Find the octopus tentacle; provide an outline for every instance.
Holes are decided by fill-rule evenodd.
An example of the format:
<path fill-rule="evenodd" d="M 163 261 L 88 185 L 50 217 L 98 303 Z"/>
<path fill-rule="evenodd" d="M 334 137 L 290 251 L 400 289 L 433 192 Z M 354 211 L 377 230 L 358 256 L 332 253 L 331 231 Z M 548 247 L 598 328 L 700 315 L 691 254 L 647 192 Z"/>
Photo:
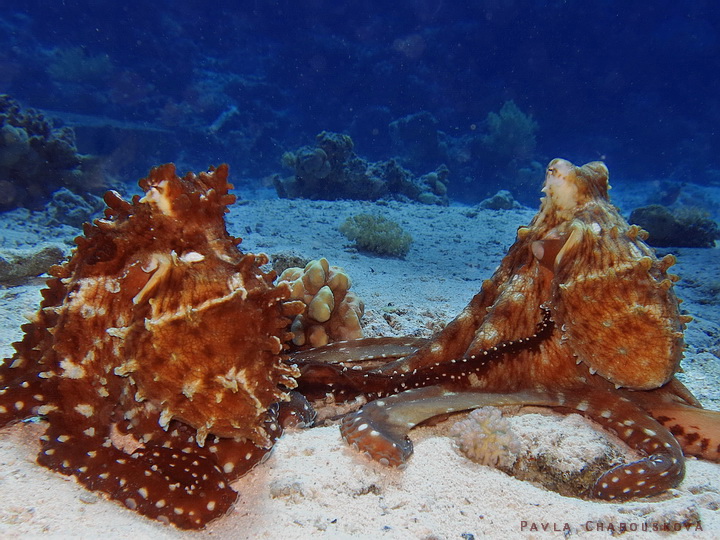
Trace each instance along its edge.
<path fill-rule="evenodd" d="M 0 400 L 5 404 L 0 404 L 0 427 L 19 421 L 24 420 L 38 414 L 38 407 L 57 400 L 57 386 L 50 383 L 44 370 L 49 368 L 37 359 L 38 353 L 22 343 L 14 343 L 15 348 L 28 353 L 28 357 L 18 356 L 0 363 Z M 38 334 L 44 331 L 44 329 L 36 329 L 32 324 L 22 326 L 24 330 Z"/>
<path fill-rule="evenodd" d="M 37 462 L 51 469 L 76 478 L 89 489 L 103 491 L 129 508 L 151 518 L 183 528 L 197 528 L 225 514 L 236 500 L 237 494 L 230 486 L 225 474 L 216 464 L 208 449 L 194 448 L 192 452 L 185 452 L 159 445 L 140 447 L 130 454 L 110 444 L 102 444 L 102 437 L 94 433 L 79 435 L 68 429 L 60 421 L 54 420 L 42 438 L 43 444 Z"/>
<path fill-rule="evenodd" d="M 720 462 L 720 412 L 693 407 L 681 404 L 663 406 L 650 406 L 649 410 L 659 423 L 666 427 L 679 442 L 685 454 L 699 457 L 713 461 Z"/>
<path fill-rule="evenodd" d="M 277 404 L 277 421 L 282 428 L 295 427 L 311 427 L 313 424 L 317 415 L 307 398 L 298 392 L 290 391 L 288 394 L 288 401 Z"/>
<path fill-rule="evenodd" d="M 407 435 L 412 428 L 434 416 L 486 406 L 526 405 L 546 406 L 579 413 L 599 423 L 646 457 L 632 463 L 620 465 L 604 473 L 596 482 L 591 492 L 592 497 L 607 500 L 621 500 L 629 498 L 655 495 L 678 484 L 684 476 L 684 460 L 681 448 L 671 433 L 638 406 L 622 397 L 609 404 L 605 393 L 589 390 L 553 393 L 528 390 L 503 394 L 472 392 L 450 392 L 439 386 L 431 386 L 406 392 L 367 404 L 361 410 L 346 417 L 341 424 L 341 434 L 349 444 L 385 465 L 396 466 L 403 465 L 412 453 L 412 443 Z"/>
<path fill-rule="evenodd" d="M 553 333 L 554 325 L 549 308 L 542 306 L 543 319 L 538 323 L 534 334 L 517 340 L 502 342 L 491 348 L 480 351 L 476 354 L 444 362 L 438 362 L 408 371 L 400 369 L 389 371 L 386 366 L 377 369 L 367 370 L 360 366 L 347 366 L 340 364 L 332 364 L 316 359 L 316 356 L 305 354 L 302 361 L 297 355 L 293 359 L 300 364 L 301 374 L 299 381 L 299 390 L 306 395 L 316 395 L 320 392 L 333 391 L 336 397 L 351 397 L 362 393 L 371 399 L 383 397 L 414 388 L 446 383 L 456 383 L 465 381 L 472 375 L 480 372 L 494 362 L 502 358 L 511 359 L 517 352 L 534 348 Z M 372 339 L 366 339 L 365 344 L 375 347 Z"/>
<path fill-rule="evenodd" d="M 467 354 L 467 344 L 471 342 L 478 328 L 487 314 L 487 310 L 496 300 L 499 293 L 496 280 L 485 280 L 482 285 L 481 290 L 472 298 L 470 302 L 455 319 L 448 323 L 442 331 L 430 341 L 408 356 L 393 362 L 389 362 L 378 369 L 378 373 L 384 374 L 405 372 L 409 373 L 416 369 L 428 366 L 446 362 L 448 358 L 461 358 Z M 505 269 L 499 268 L 497 272 L 503 275 Z"/>
<path fill-rule="evenodd" d="M 336 342 L 316 348 L 299 351 L 292 354 L 292 360 L 298 362 L 319 361 L 325 363 L 358 363 L 373 360 L 380 360 L 387 361 L 407 356 L 428 342 L 428 338 L 404 337 L 376 337 Z"/>
<path fill-rule="evenodd" d="M 412 428 L 435 416 L 486 406 L 498 406 L 524 404 L 533 397 L 540 400 L 540 394 L 529 392 L 502 394 L 471 392 L 454 392 L 444 389 L 440 386 L 429 386 L 410 390 L 368 403 L 358 411 L 345 416 L 340 427 L 342 436 L 348 443 L 386 466 L 402 466 L 413 452 L 413 445 L 407 435 Z M 548 397 L 539 405 L 557 405 L 559 401 Z"/>
<path fill-rule="evenodd" d="M 0 427 L 29 418 L 38 414 L 40 407 L 46 403 L 50 389 L 41 389 L 36 385 L 31 385 L 26 382 L 16 385 L 5 387 L 0 387 L 0 397 L 6 405 L 0 405 Z"/>
<path fill-rule="evenodd" d="M 604 473 L 596 482 L 591 492 L 592 497 L 607 500 L 623 500 L 636 497 L 645 497 L 655 495 L 678 485 L 684 477 L 684 457 L 681 447 L 673 435 L 642 408 L 626 398 L 620 396 L 610 402 L 606 394 L 593 390 L 584 390 L 567 397 L 563 408 L 575 409 L 603 426 L 644 457 L 632 463 L 620 465 Z"/>
<path fill-rule="evenodd" d="M 668 384 L 659 389 L 641 393 L 642 399 L 637 401 L 642 408 L 647 411 L 660 423 L 668 429 L 679 442 L 685 455 L 692 455 L 713 461 L 720 462 L 720 412 L 705 409 L 682 383 L 674 377 Z M 639 397 L 637 392 L 626 391 L 621 394 L 631 400 L 635 400 Z"/>

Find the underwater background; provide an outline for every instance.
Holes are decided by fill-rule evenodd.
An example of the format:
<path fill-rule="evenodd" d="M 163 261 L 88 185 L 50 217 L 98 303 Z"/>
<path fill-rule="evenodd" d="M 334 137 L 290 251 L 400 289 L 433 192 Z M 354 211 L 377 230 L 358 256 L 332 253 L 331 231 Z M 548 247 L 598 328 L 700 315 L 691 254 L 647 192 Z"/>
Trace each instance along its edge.
<path fill-rule="evenodd" d="M 610 171 L 612 201 L 626 219 L 647 229 L 658 256 L 676 255 L 682 312 L 695 318 L 686 328 L 682 380 L 707 409 L 720 410 L 720 228 L 720 9 L 714 1 L 434 0 L 383 2 L 376 0 L 118 1 L 5 0 L 0 11 L 0 359 L 9 357 L 27 326 L 23 315 L 36 312 L 47 270 L 70 256 L 84 223 L 101 215 L 105 190 L 116 189 L 124 198 L 139 193 L 138 180 L 160 163 L 174 162 L 180 175 L 228 162 L 236 200 L 225 217 L 228 233 L 242 238 L 243 253 L 267 253 L 277 274 L 321 258 L 348 271 L 347 288 L 362 301 L 362 331 L 366 337 L 433 336 L 458 315 L 493 273 L 523 226 L 536 215 L 547 162 L 560 156 L 578 165 L 603 159 Z M 556 529 L 537 538 L 556 538 L 564 523 L 577 538 L 608 538 L 607 525 L 678 525 L 683 538 L 720 537 L 720 465 L 688 458 L 685 481 L 667 496 L 617 505 L 568 497 L 467 460 L 448 437 L 449 426 L 442 423 L 413 431 L 416 450 L 406 469 L 390 469 L 357 455 L 341 439 L 336 425 L 289 431 L 279 439 L 271 457 L 235 483 L 240 496 L 230 518 L 216 521 L 201 535 L 238 538 L 431 538 L 528 537 L 527 524 Z M 197 538 L 143 518 L 36 464 L 43 424 L 17 423 L 0 436 L 0 536 L 75 536 Z M 590 451 L 612 445 L 583 419 L 533 414 L 517 415 L 513 427 L 553 471 L 581 470 Z"/>
<path fill-rule="evenodd" d="M 720 187 L 719 142 L 720 12 L 712 1 L 670 2 L 489 0 L 468 2 L 425 0 L 388 3 L 376 1 L 259 1 L 55 2 L 10 0 L 0 14 L 0 91 L 58 126 L 72 127 L 77 153 L 94 158 L 82 161 L 82 178 L 58 175 L 57 185 L 101 193 L 105 188 L 134 182 L 156 164 L 173 160 L 181 170 L 204 170 L 208 165 L 229 162 L 236 187 L 247 190 L 277 187 L 280 195 L 313 198 L 380 198 L 397 192 L 357 188 L 349 193 L 301 191 L 283 185 L 282 178 L 324 167 L 314 148 L 338 145 L 375 168 L 353 183 L 366 183 L 399 173 L 425 186 L 425 203 L 476 203 L 505 188 L 521 203 L 534 207 L 545 164 L 554 157 L 563 156 L 577 163 L 604 159 L 615 183 L 650 181 L 647 203 L 674 204 L 687 183 Z M 0 180 L 4 187 L 0 208 L 40 205 L 52 190 L 38 189 L 32 194 L 32 172 L 17 172 L 17 149 L 7 147 L 14 134 L 4 133 L 5 148 L 0 153 Z M 717 217 L 716 202 L 694 199 L 691 205 Z M 316 142 L 321 131 L 351 137 L 340 140 Z M 329 159 L 331 167 L 349 169 L 348 157 Z M 389 159 L 404 170 L 387 172 Z M 0 109 L 7 125 L 9 103 Z"/>

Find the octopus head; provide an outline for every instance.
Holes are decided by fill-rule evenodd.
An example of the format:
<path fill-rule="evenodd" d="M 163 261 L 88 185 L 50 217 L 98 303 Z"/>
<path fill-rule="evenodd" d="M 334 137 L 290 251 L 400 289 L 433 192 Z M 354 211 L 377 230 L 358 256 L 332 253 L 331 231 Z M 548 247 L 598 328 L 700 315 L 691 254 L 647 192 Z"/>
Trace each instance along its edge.
<path fill-rule="evenodd" d="M 549 201 L 557 211 L 571 211 L 593 199 L 599 198 L 608 199 L 608 191 L 610 187 L 608 181 L 608 170 L 603 162 L 591 162 L 581 167 L 577 167 L 567 160 L 558 158 L 550 162 L 546 171 L 545 184 L 542 191 L 547 194 Z"/>

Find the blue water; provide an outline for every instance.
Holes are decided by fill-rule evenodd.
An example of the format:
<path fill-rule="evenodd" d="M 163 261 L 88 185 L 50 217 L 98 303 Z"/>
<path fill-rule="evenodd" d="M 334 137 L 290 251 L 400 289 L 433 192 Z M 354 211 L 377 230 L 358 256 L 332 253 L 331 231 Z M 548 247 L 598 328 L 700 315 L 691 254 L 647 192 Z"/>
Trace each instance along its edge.
<path fill-rule="evenodd" d="M 153 165 L 172 160 L 185 169 L 204 170 L 208 165 L 229 161 L 235 182 L 257 188 L 270 174 L 288 174 L 279 161 L 283 153 L 310 144 L 323 129 L 351 135 L 357 154 L 371 161 L 398 157 L 406 168 L 421 175 L 444 163 L 450 168 L 449 193 L 453 202 L 476 202 L 507 185 L 521 201 L 525 191 L 536 192 L 541 175 L 525 180 L 514 177 L 516 169 L 541 166 L 559 155 L 579 164 L 599 158 L 607 161 L 614 183 L 648 180 L 720 185 L 720 39 L 720 8 L 714 0 L 636 2 L 624 0 L 587 1 L 481 0 L 356 1 L 288 0 L 212 1 L 5 1 L 0 16 L 0 91 L 75 128 L 79 151 L 102 157 L 109 177 L 133 182 Z M 488 113 L 497 113 L 510 101 L 534 127 L 515 148 L 496 148 L 482 139 L 488 132 Z M 433 125 L 393 138 L 390 123 L 419 112 L 429 112 Z"/>

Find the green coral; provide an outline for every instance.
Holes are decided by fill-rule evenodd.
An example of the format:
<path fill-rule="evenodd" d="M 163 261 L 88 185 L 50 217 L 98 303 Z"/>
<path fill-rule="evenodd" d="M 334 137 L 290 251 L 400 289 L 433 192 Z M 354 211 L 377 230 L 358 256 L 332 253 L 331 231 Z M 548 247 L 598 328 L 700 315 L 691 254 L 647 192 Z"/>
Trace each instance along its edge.
<path fill-rule="evenodd" d="M 359 214 L 349 217 L 339 228 L 340 232 L 350 240 L 354 241 L 358 249 L 381 255 L 387 255 L 403 258 L 408 254 L 413 238 L 402 229 L 398 223 L 378 215 L 364 214 Z"/>

